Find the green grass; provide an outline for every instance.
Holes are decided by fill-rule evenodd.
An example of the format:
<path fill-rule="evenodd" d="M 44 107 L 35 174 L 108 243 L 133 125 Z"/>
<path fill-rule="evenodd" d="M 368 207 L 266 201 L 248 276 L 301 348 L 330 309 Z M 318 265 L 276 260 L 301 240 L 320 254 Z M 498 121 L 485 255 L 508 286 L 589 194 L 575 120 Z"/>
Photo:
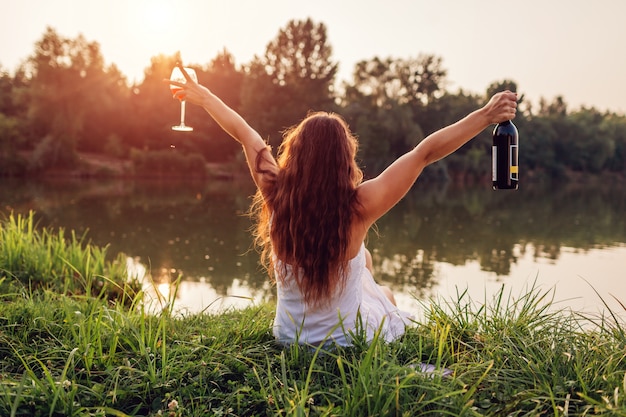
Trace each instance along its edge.
<path fill-rule="evenodd" d="M 28 216 L 10 214 L 7 218 L 0 222 L 0 284 L 11 285 L 11 289 L 0 287 L 6 291 L 11 291 L 49 289 L 62 294 L 83 295 L 127 301 L 124 297 L 133 296 L 140 286 L 137 282 L 128 279 L 126 265 L 126 255 L 118 254 L 112 261 L 107 259 L 107 249 L 92 245 L 87 241 L 85 235 L 79 236 L 73 231 L 68 234 L 61 228 L 55 231 L 47 228 L 37 228 L 34 212 L 31 211 Z"/>
<path fill-rule="evenodd" d="M 271 334 L 273 305 L 267 304 L 217 315 L 198 314 L 183 316 L 172 315 L 173 308 L 152 316 L 141 309 L 141 293 L 126 294 L 126 303 L 115 302 L 102 291 L 77 293 L 62 290 L 68 285 L 27 286 L 12 273 L 5 272 L 0 287 L 22 289 L 4 293 L 0 307 L 0 416 L 249 416 L 253 415 L 308 416 L 448 416 L 626 415 L 626 333 L 615 312 L 610 311 L 606 317 L 591 317 L 555 308 L 550 292 L 542 292 L 533 286 L 520 295 L 508 293 L 504 287 L 493 299 L 476 301 L 463 292 L 453 299 L 424 302 L 425 318 L 396 343 L 385 343 L 378 338 L 367 344 L 357 331 L 354 347 L 325 351 L 296 346 L 278 347 Z M 413 367 L 421 361 L 452 369 L 453 376 L 425 375 Z M 67 273 L 88 270 L 84 265 L 74 265 Z M 58 281 L 68 279 L 56 271 Z"/>

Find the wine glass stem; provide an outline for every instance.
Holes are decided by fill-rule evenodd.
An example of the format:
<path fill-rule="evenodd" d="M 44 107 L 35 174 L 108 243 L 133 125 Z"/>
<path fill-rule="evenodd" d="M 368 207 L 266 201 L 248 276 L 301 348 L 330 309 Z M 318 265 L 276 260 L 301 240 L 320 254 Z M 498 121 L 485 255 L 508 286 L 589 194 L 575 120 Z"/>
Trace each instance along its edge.
<path fill-rule="evenodd" d="M 181 126 L 185 126 L 185 121 L 184 123 L 185 117 L 185 100 L 181 100 L 181 117 L 180 124 Z"/>

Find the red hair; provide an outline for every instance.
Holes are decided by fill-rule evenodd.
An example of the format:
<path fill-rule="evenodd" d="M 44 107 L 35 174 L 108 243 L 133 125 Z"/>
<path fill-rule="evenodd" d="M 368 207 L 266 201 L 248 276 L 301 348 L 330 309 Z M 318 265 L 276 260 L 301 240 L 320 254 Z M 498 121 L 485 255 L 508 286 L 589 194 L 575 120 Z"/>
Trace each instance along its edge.
<path fill-rule="evenodd" d="M 273 254 L 285 264 L 292 265 L 297 284 L 311 307 L 322 304 L 329 300 L 337 286 L 343 286 L 348 260 L 351 225 L 360 212 L 356 189 L 364 177 L 355 160 L 358 144 L 344 120 L 334 113 L 318 112 L 308 115 L 301 123 L 285 132 L 278 156 L 278 175 L 266 175 L 267 183 L 263 185 L 263 196 L 258 190 L 251 208 L 251 213 L 256 216 L 255 242 L 262 250 L 262 263 L 271 273 L 278 272 L 278 279 L 285 279 L 285 268 L 276 271 L 273 261 Z M 261 161 L 266 150 L 258 154 L 256 164 L 258 172 Z"/>

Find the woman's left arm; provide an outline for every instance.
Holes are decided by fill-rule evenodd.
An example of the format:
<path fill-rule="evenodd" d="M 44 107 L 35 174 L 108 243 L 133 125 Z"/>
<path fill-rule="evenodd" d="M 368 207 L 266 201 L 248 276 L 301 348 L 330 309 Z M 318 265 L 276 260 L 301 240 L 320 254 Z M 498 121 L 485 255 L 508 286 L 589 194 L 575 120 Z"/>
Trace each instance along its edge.
<path fill-rule="evenodd" d="M 484 107 L 473 112 L 457 122 L 442 129 L 430 135 L 410 151 L 403 155 L 395 161 L 378 176 L 361 184 L 358 191 L 367 224 L 372 224 L 402 199 L 414 183 L 426 166 L 452 153 L 466 143 L 491 124 L 515 118 L 517 95 L 508 91 L 495 94 Z"/>
<path fill-rule="evenodd" d="M 180 83 L 168 80 L 166 81 L 183 89 L 174 94 L 175 98 L 182 99 L 203 107 L 222 129 L 242 145 L 251 174 L 258 187 L 263 184 L 262 178 L 264 174 L 258 172 L 257 168 L 263 171 L 276 172 L 277 164 L 270 152 L 266 152 L 261 161 L 261 166 L 256 167 L 257 155 L 268 146 L 258 133 L 241 116 L 207 88 L 191 79 L 182 66 L 178 64 L 188 82 Z"/>

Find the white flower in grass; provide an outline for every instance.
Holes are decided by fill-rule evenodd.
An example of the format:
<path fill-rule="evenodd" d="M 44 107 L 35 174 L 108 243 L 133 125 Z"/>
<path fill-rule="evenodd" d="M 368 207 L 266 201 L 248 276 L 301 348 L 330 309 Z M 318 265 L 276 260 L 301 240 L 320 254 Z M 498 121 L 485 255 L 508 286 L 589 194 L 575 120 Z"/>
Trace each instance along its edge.
<path fill-rule="evenodd" d="M 178 405 L 178 401 L 174 399 L 168 403 L 168 406 L 167 406 L 170 411 L 173 411 L 177 409 Z"/>

